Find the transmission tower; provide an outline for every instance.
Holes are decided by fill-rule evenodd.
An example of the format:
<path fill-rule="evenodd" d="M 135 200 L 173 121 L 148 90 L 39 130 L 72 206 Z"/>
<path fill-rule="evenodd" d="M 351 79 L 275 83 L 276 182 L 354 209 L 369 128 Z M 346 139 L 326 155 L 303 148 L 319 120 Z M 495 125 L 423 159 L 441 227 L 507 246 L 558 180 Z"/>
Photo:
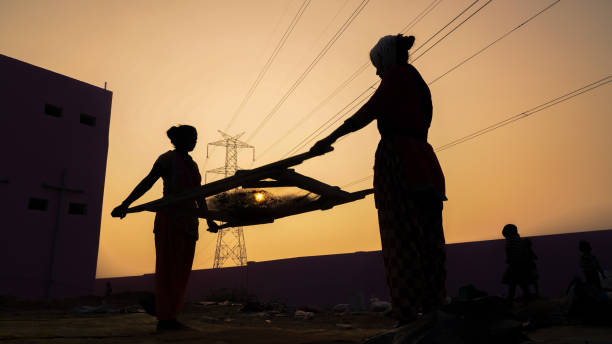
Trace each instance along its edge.
<path fill-rule="evenodd" d="M 247 258 L 246 245 L 242 227 L 234 227 L 220 230 L 217 235 L 217 239 L 213 269 L 223 267 L 226 261 L 229 260 L 239 266 L 247 266 Z M 238 140 L 244 133 L 232 136 L 219 130 L 219 132 L 224 139 L 207 144 L 207 159 L 208 157 L 208 146 L 218 146 L 225 147 L 226 151 L 225 160 L 225 166 L 206 171 L 205 180 L 208 173 L 220 174 L 226 177 L 233 176 L 238 169 L 238 148 L 253 148 L 253 160 L 254 158 L 254 147 L 246 143 Z"/>

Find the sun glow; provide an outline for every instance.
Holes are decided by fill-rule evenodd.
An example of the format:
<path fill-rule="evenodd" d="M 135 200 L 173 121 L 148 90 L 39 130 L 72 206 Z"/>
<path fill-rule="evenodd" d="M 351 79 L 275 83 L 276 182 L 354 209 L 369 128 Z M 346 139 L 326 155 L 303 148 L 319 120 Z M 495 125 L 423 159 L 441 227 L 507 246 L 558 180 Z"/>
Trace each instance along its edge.
<path fill-rule="evenodd" d="M 258 202 L 260 202 L 264 200 L 264 194 L 260 192 L 261 193 L 256 193 L 254 196 L 255 200 Z"/>

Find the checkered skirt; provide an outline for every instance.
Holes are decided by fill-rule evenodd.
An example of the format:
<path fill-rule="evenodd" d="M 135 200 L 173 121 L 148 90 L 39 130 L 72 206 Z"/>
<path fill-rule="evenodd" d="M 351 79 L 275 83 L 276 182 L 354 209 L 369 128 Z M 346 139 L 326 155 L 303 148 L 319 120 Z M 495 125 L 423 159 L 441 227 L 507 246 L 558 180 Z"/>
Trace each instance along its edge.
<path fill-rule="evenodd" d="M 439 305 L 444 304 L 446 297 L 445 241 L 442 224 L 442 199 L 431 187 L 411 184 L 403 174 L 407 164 L 396 150 L 397 145 L 381 140 L 377 151 L 374 184 L 376 205 L 378 214 L 383 256 L 390 293 L 395 316 L 400 319 L 412 319 L 419 312 L 426 312 Z"/>

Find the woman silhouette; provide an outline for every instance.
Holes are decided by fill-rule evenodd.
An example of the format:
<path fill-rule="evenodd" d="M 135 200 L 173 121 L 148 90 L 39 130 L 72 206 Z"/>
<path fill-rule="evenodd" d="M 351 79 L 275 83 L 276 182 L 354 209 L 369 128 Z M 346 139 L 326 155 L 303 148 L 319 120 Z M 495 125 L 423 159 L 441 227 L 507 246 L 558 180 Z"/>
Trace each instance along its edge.
<path fill-rule="evenodd" d="M 446 200 L 444 176 L 434 151 L 427 141 L 428 130 L 432 119 L 432 103 L 429 89 L 419 73 L 408 61 L 408 51 L 414 43 L 414 36 L 405 37 L 401 35 L 382 37 L 370 52 L 370 60 L 376 68 L 376 74 L 381 77 L 381 84 L 371 98 L 351 117 L 327 137 L 319 141 L 311 148 L 311 152 L 318 154 L 327 150 L 339 137 L 358 130 L 376 119 L 381 138 L 375 155 L 374 178 L 375 203 L 378 211 L 382 250 L 394 313 L 400 325 L 414 320 L 419 312 L 427 312 L 445 303 L 446 295 L 445 243 L 442 225 L 442 202 Z"/>
<path fill-rule="evenodd" d="M 198 238 L 198 218 L 192 214 L 197 211 L 205 218 L 207 210 L 205 198 L 196 200 L 190 200 L 182 201 L 157 212 L 155 218 L 154 226 L 156 257 L 155 284 L 156 288 L 155 303 L 150 302 L 147 312 L 157 315 L 158 321 L 157 330 L 171 330 L 185 328 L 176 318 L 182 306 L 186 288 L 193 262 L 196 242 Z M 194 127 L 187 125 L 173 126 L 168 130 L 167 134 L 175 148 L 159 156 L 149 174 L 139 183 L 122 204 L 116 207 L 110 214 L 114 217 L 124 218 L 129 205 L 138 199 L 152 187 L 160 177 L 163 181 L 163 193 L 165 197 L 200 186 L 201 178 L 197 165 L 188 153 L 194 149 L 197 139 L 197 132 Z M 214 221 L 207 219 L 210 231 L 216 231 L 217 226 Z"/>

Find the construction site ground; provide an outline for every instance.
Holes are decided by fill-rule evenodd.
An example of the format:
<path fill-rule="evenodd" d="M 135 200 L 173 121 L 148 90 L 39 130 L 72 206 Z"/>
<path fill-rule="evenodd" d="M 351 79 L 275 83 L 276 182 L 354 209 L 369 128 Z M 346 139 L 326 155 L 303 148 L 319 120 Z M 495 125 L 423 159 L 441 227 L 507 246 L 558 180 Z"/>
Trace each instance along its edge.
<path fill-rule="evenodd" d="M 311 318 L 296 317 L 294 308 L 287 312 L 241 312 L 242 305 L 228 302 L 215 304 L 195 302 L 187 302 L 179 319 L 192 329 L 188 330 L 156 333 L 156 319 L 145 313 L 135 304 L 126 299 L 105 304 L 100 308 L 99 298 L 91 297 L 67 301 L 39 302 L 16 301 L 5 298 L 0 299 L 0 342 L 7 343 L 176 343 L 212 343 L 217 344 L 250 343 L 311 343 L 361 343 L 366 339 L 389 330 L 393 327 L 394 321 L 383 313 L 366 311 L 337 313 L 330 310 L 315 310 Z M 540 328 L 532 328 L 525 333 L 536 343 L 591 344 L 612 344 L 612 326 L 591 326 L 567 323 Z M 532 306 L 537 311 L 549 311 L 555 306 L 543 301 Z M 89 312 L 82 305 L 92 305 Z"/>

